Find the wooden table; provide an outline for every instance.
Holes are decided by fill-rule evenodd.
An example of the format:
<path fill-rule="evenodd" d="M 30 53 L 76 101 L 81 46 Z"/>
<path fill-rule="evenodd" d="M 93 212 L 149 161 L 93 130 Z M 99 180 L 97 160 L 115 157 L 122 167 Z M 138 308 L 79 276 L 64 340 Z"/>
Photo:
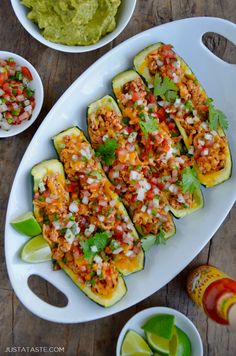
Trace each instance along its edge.
<path fill-rule="evenodd" d="M 96 321 L 73 325 L 54 324 L 38 318 L 25 309 L 16 297 L 9 282 L 6 270 L 3 247 L 4 225 L 5 215 L 9 193 L 15 173 L 22 156 L 34 133 L 50 109 L 67 88 L 84 70 L 114 46 L 135 34 L 156 25 L 174 20 L 192 16 L 218 16 L 236 22 L 236 2 L 231 0 L 214 1 L 210 0 L 139 0 L 133 17 L 126 29 L 114 42 L 94 52 L 83 54 L 66 54 L 57 52 L 42 45 L 29 35 L 20 24 L 15 16 L 8 0 L 0 0 L 0 50 L 7 50 L 20 54 L 31 62 L 38 70 L 44 83 L 45 95 L 44 105 L 40 116 L 31 128 L 18 136 L 0 141 L 0 150 L 1 154 L 0 165 L 1 178 L 0 183 L 1 192 L 0 197 L 1 244 L 0 271 L 0 354 L 2 355 L 7 346 L 53 346 L 64 347 L 64 354 L 71 356 L 75 355 L 84 356 L 114 356 L 117 338 L 121 329 L 128 319 L 142 309 L 153 306 L 169 306 L 181 311 L 193 321 L 200 332 L 204 345 L 205 355 L 214 356 L 231 356 L 236 355 L 235 334 L 226 328 L 217 325 L 206 317 L 190 300 L 186 294 L 185 289 L 186 275 L 191 268 L 196 265 L 206 263 L 214 264 L 236 279 L 236 207 L 233 208 L 224 223 L 210 242 L 188 267 L 165 287 L 144 301 L 116 315 Z M 208 46 L 220 56 L 231 62 L 236 63 L 236 55 L 235 50 L 224 38 L 210 37 L 207 41 Z M 38 294 L 47 300 L 53 299 L 58 305 L 62 302 L 59 294 L 43 281 L 33 280 L 32 284 Z"/>

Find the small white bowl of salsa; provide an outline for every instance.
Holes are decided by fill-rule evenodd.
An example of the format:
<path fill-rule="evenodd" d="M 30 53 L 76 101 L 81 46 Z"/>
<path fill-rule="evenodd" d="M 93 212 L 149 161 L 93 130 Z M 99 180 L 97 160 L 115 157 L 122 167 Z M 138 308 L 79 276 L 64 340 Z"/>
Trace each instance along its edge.
<path fill-rule="evenodd" d="M 0 138 L 2 138 L 14 136 L 22 132 L 32 125 L 40 113 L 43 104 L 44 92 L 42 82 L 35 68 L 24 58 L 14 53 L 4 51 L 0 51 Z"/>
<path fill-rule="evenodd" d="M 121 3 L 115 16 L 116 26 L 113 30 L 102 37 L 94 44 L 76 45 L 68 45 L 60 43 L 53 42 L 47 39 L 43 36 L 41 31 L 37 24 L 30 20 L 27 16 L 30 10 L 18 0 L 11 0 L 11 4 L 18 19 L 27 32 L 37 40 L 48 47 L 59 51 L 71 53 L 80 53 L 95 50 L 109 43 L 115 39 L 124 29 L 126 27 L 132 16 L 136 5 L 136 0 L 121 0 Z M 64 17 L 69 13 L 65 10 Z M 73 34 L 73 30 L 71 30 L 71 37 Z M 65 9 L 67 4 L 64 4 Z M 58 10 L 56 13 L 58 14 Z"/>

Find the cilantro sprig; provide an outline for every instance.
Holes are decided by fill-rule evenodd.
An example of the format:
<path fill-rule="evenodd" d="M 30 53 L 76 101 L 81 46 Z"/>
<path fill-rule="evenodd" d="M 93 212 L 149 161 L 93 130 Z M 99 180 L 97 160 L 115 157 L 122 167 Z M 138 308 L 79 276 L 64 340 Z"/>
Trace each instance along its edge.
<path fill-rule="evenodd" d="M 158 130 L 158 124 L 156 119 L 150 116 L 149 116 L 144 119 L 145 120 L 140 121 L 139 125 L 145 136 L 149 136 L 147 135 Z"/>
<path fill-rule="evenodd" d="M 227 130 L 228 128 L 228 122 L 227 118 L 224 113 L 220 110 L 215 108 L 215 107 L 212 102 L 212 98 L 208 100 L 209 110 L 209 119 L 210 129 L 217 130 L 219 125 L 221 128 Z"/>
<path fill-rule="evenodd" d="M 103 250 L 105 250 L 104 249 L 108 243 L 109 238 L 110 236 L 109 232 L 103 231 L 105 232 L 100 232 L 96 233 L 93 237 L 89 238 L 90 239 L 80 241 L 80 245 L 82 249 L 84 254 L 84 258 L 88 260 L 91 260 L 95 255 Z M 92 248 L 94 246 L 96 247 L 96 251 L 93 251 Z"/>
<path fill-rule="evenodd" d="M 159 73 L 156 73 L 154 81 L 154 93 L 156 96 L 160 96 L 163 100 L 167 100 L 173 102 L 175 101 L 178 96 L 177 94 L 178 90 L 178 86 L 167 76 L 164 76 L 163 80 Z"/>
<path fill-rule="evenodd" d="M 140 241 L 142 241 L 142 246 L 144 251 L 147 251 L 151 249 L 154 245 L 158 244 L 162 244 L 162 245 L 166 244 L 165 238 L 165 234 L 163 230 L 161 228 L 160 231 L 157 236 L 151 235 L 146 238 L 144 238 Z"/>
<path fill-rule="evenodd" d="M 105 144 L 99 144 L 99 145 L 96 151 L 96 155 L 101 157 L 105 164 L 109 166 L 112 165 L 113 161 L 116 157 L 116 153 L 115 151 L 119 146 L 117 140 L 113 138 L 109 139 L 106 139 L 104 143 Z"/>
<path fill-rule="evenodd" d="M 183 192 L 193 193 L 195 191 L 200 188 L 200 183 L 197 177 L 197 173 L 195 169 L 194 168 L 186 167 L 183 171 L 181 185 L 183 188 Z"/>

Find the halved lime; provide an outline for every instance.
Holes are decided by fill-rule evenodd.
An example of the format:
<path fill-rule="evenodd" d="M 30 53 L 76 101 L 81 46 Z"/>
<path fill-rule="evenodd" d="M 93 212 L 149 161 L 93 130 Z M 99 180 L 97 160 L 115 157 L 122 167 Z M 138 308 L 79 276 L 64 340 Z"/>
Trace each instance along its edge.
<path fill-rule="evenodd" d="M 176 331 L 176 333 L 178 337 L 178 342 L 176 356 L 191 356 L 191 349 L 192 349 L 190 340 L 186 333 L 181 330 L 181 329 L 176 326 L 175 325 Z"/>
<path fill-rule="evenodd" d="M 12 221 L 11 222 L 12 227 L 19 232 L 28 236 L 33 237 L 41 233 L 41 228 L 37 221 L 36 220 L 32 212 L 28 212 L 18 217 Z"/>
<path fill-rule="evenodd" d="M 148 321 L 141 327 L 147 332 L 149 332 L 166 339 L 170 341 L 172 337 L 174 332 L 174 327 L 175 317 L 174 315 L 166 314 L 160 314 L 148 319 Z"/>
<path fill-rule="evenodd" d="M 129 330 L 126 334 L 123 341 L 121 351 L 121 356 L 150 356 L 153 354 L 150 348 L 146 342 L 139 334 L 132 330 Z"/>
<path fill-rule="evenodd" d="M 149 332 L 145 332 L 148 343 L 152 349 L 152 350 L 157 352 L 161 354 L 162 355 L 169 355 L 170 351 L 170 341 L 165 338 L 161 337 Z"/>
<path fill-rule="evenodd" d="M 38 263 L 47 261 L 51 260 L 51 250 L 48 244 L 42 236 L 43 235 L 39 235 L 35 237 L 26 242 L 21 252 L 21 259 L 26 262 L 33 263 Z"/>

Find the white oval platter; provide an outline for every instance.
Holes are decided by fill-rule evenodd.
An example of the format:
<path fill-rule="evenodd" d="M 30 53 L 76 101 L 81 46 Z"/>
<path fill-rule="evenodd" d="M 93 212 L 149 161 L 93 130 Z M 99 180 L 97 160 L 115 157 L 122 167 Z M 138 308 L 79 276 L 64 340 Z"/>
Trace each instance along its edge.
<path fill-rule="evenodd" d="M 136 53 L 148 45 L 160 41 L 173 44 L 176 50 L 187 62 L 200 80 L 210 97 L 214 98 L 216 106 L 227 114 L 230 124 L 228 134 L 234 163 L 236 155 L 236 125 L 235 113 L 236 109 L 236 93 L 235 89 L 236 75 L 236 65 L 226 63 L 210 52 L 202 43 L 202 35 L 207 32 L 215 32 L 221 34 L 236 44 L 236 25 L 222 19 L 206 18 L 193 18 L 176 21 L 150 29 L 133 37 L 122 43 L 103 56 L 76 80 L 58 101 L 49 113 L 37 131 L 26 151 L 16 174 L 9 201 L 6 219 L 5 240 L 5 252 L 8 272 L 14 291 L 23 304 L 32 312 L 42 318 L 56 322 L 71 323 L 83 322 L 101 318 L 121 311 L 137 303 L 151 295 L 165 285 L 190 263 L 211 238 L 217 230 L 229 212 L 236 198 L 236 175 L 234 169 L 230 180 L 218 186 L 207 190 L 203 190 L 205 198 L 205 208 L 181 220 L 176 221 L 177 233 L 165 246 L 157 246 L 146 254 L 146 260 L 145 269 L 126 278 L 128 291 L 125 297 L 118 303 L 109 309 L 105 309 L 97 305 L 84 296 L 63 271 L 52 272 L 50 262 L 36 265 L 24 263 L 19 256 L 19 251 L 26 239 L 13 230 L 9 223 L 12 219 L 26 211 L 31 210 L 32 204 L 32 186 L 30 172 L 32 166 L 41 161 L 56 156 L 51 141 L 51 137 L 62 130 L 76 124 L 86 131 L 86 109 L 88 104 L 106 94 L 111 92 L 111 79 L 120 72 L 132 67 L 132 59 Z M 27 283 L 28 277 L 33 274 L 39 275 L 54 285 L 68 297 L 68 306 L 61 308 L 55 307 L 43 301 L 32 292 Z"/>

